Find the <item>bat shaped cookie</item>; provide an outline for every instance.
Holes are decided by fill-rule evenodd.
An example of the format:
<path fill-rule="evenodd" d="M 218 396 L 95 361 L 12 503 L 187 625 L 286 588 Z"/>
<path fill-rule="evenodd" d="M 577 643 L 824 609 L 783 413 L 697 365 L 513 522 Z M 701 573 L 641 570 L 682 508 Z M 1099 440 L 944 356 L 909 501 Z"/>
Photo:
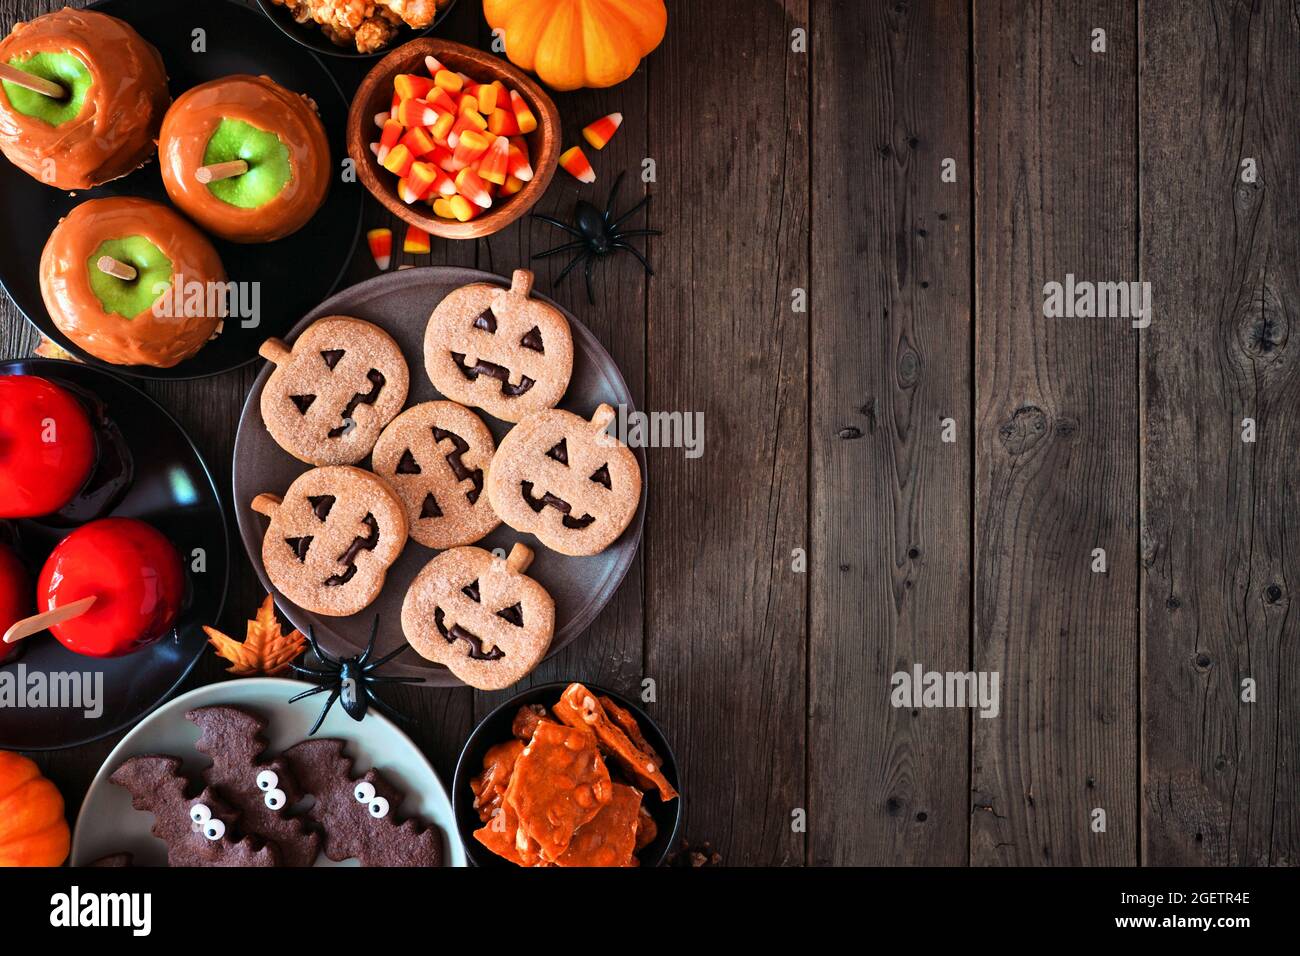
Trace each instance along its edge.
<path fill-rule="evenodd" d="M 288 764 L 282 757 L 263 762 L 259 759 L 267 745 L 262 735 L 266 722 L 234 707 L 215 706 L 188 711 L 186 717 L 203 731 L 195 748 L 212 758 L 213 764 L 203 772 L 204 781 L 238 811 L 241 829 L 275 845 L 279 852 L 281 866 L 308 867 L 316 860 L 321 836 L 305 827 L 303 819 L 287 816 L 287 808 L 302 797 Z"/>
<path fill-rule="evenodd" d="M 299 783 L 316 801 L 307 814 L 324 829 L 324 853 L 335 863 L 356 857 L 363 866 L 382 867 L 410 866 L 435 867 L 443 865 L 443 838 L 438 830 L 424 827 L 412 818 L 398 824 L 395 813 L 402 796 L 378 772 L 371 770 L 354 780 L 352 776 L 352 760 L 344 754 L 344 742 L 336 739 L 315 739 L 302 742 L 286 750 L 283 756 L 289 763 Z"/>
<path fill-rule="evenodd" d="M 238 814 L 218 797 L 210 786 L 193 798 L 186 797 L 187 781 L 179 773 L 181 762 L 174 757 L 146 755 L 130 758 L 115 770 L 109 779 L 129 791 L 135 809 L 152 813 L 156 819 L 151 832 L 168 846 L 168 865 L 175 867 L 198 866 L 227 867 L 270 867 L 278 864 L 278 852 L 273 846 L 256 844 L 249 836 L 234 842 L 228 831 L 238 818 Z"/>

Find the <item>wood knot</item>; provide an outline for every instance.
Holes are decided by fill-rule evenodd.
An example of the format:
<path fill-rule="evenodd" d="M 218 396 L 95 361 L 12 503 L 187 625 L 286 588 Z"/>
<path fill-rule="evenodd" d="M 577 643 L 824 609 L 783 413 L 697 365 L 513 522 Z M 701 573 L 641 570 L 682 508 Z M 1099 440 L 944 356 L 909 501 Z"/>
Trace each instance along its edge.
<path fill-rule="evenodd" d="M 877 398 L 871 397 L 859 408 L 859 412 L 866 417 L 868 431 L 874 433 L 877 423 Z"/>
<path fill-rule="evenodd" d="M 1048 429 L 1048 416 L 1043 410 L 1035 406 L 1022 406 L 1013 413 L 1012 417 L 1002 424 L 999 429 L 999 438 L 1007 452 L 1013 456 L 1018 456 L 1032 449 L 1041 439 Z"/>
<path fill-rule="evenodd" d="M 1276 360 L 1289 339 L 1289 324 L 1285 308 L 1274 290 L 1266 285 L 1260 285 L 1240 308 L 1238 315 L 1239 334 L 1241 347 L 1247 356 L 1256 362 L 1271 363 Z"/>
<path fill-rule="evenodd" d="M 897 376 L 899 387 L 905 389 L 914 388 L 919 377 L 921 365 L 920 355 L 904 340 L 901 344 L 896 363 Z"/>
<path fill-rule="evenodd" d="M 837 438 L 844 440 L 854 440 L 862 437 L 863 433 L 861 429 L 854 426 L 845 426 L 837 431 Z"/>

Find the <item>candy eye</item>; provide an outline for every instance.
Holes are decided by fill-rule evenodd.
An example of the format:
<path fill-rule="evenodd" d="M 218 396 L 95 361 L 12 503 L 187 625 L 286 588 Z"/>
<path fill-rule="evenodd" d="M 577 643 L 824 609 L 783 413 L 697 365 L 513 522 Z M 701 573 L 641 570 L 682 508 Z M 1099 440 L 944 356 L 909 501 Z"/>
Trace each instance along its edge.
<path fill-rule="evenodd" d="M 264 803 L 269 809 L 278 811 L 284 807 L 287 801 L 287 797 L 284 791 L 278 788 L 274 788 L 266 792 L 264 799 Z"/>
<path fill-rule="evenodd" d="M 371 816 L 375 818 L 382 818 L 386 817 L 389 811 L 389 802 L 383 797 L 375 797 L 369 804 L 368 810 Z"/>
<path fill-rule="evenodd" d="M 190 817 L 193 823 L 200 825 L 207 823 L 213 817 L 209 807 L 200 803 L 195 803 L 190 809 Z"/>
<path fill-rule="evenodd" d="M 373 784 L 365 781 L 358 782 L 354 789 L 354 798 L 360 803 L 369 803 L 374 800 L 376 796 L 376 792 Z"/>
<path fill-rule="evenodd" d="M 210 841 L 217 841 L 223 838 L 227 830 L 224 822 L 218 819 L 209 819 L 203 827 L 203 836 Z"/>
<path fill-rule="evenodd" d="M 271 770 L 267 769 L 258 773 L 256 780 L 256 784 L 259 789 L 265 792 L 271 791 L 278 787 L 279 783 L 278 774 Z"/>

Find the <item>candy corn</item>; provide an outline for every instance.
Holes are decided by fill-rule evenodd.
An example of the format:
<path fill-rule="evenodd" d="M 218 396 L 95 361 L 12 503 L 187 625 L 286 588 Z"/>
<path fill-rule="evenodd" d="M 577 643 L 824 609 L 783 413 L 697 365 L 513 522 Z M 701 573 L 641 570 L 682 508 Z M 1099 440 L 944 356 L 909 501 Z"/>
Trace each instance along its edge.
<path fill-rule="evenodd" d="M 449 202 L 450 210 L 454 218 L 462 222 L 471 220 L 479 214 L 481 207 L 470 201 L 464 196 L 459 194 L 450 198 Z"/>
<path fill-rule="evenodd" d="M 621 124 L 623 118 L 621 113 L 616 112 L 607 115 L 595 121 L 584 128 L 582 133 L 587 142 L 596 150 L 602 150 L 612 138 Z"/>
<path fill-rule="evenodd" d="M 426 55 L 425 60 L 425 67 L 430 77 L 436 76 L 436 74 L 444 69 L 443 65 L 433 55 Z"/>
<path fill-rule="evenodd" d="M 481 160 L 478 167 L 478 173 L 481 178 L 497 185 L 503 185 L 506 181 L 509 156 L 512 147 L 507 139 L 503 137 L 497 137 L 492 143 Z M 462 144 L 472 133 L 467 131 L 461 140 Z"/>
<path fill-rule="evenodd" d="M 381 112 L 374 115 L 374 124 L 381 129 L 390 118 L 392 114 L 389 112 Z"/>
<path fill-rule="evenodd" d="M 534 173 L 528 157 L 526 141 L 521 138 L 511 139 L 508 153 L 507 170 L 508 174 L 524 182 L 532 181 Z"/>
<path fill-rule="evenodd" d="M 410 172 L 405 180 L 399 181 L 399 195 L 408 205 L 423 198 L 430 194 L 440 177 L 444 178 L 448 175 L 431 163 L 416 160 L 412 165 Z M 405 192 L 402 188 L 402 183 L 406 184 Z"/>
<path fill-rule="evenodd" d="M 485 115 L 491 114 L 497 107 L 500 101 L 500 94 L 504 88 L 500 82 L 495 80 L 488 84 L 480 85 L 476 92 L 476 96 L 479 111 Z"/>
<path fill-rule="evenodd" d="M 456 218 L 451 202 L 450 198 L 440 196 L 432 202 L 432 208 L 435 215 L 445 219 L 452 219 Z"/>
<path fill-rule="evenodd" d="M 436 88 L 425 98 L 426 102 L 440 113 L 449 113 L 454 117 L 458 112 L 458 104 L 446 91 L 440 88 Z"/>
<path fill-rule="evenodd" d="M 574 146 L 560 156 L 559 165 L 579 181 L 583 183 L 591 183 L 595 181 L 596 175 L 594 170 L 581 147 Z"/>
<path fill-rule="evenodd" d="M 367 231 L 367 242 L 372 256 L 376 265 L 380 271 L 387 270 L 391 261 L 392 241 L 392 233 L 390 229 L 384 228 L 377 228 Z"/>
<path fill-rule="evenodd" d="M 404 100 L 413 98 L 418 99 L 423 99 L 435 85 L 432 79 L 414 74 L 399 74 L 394 79 L 394 89 L 398 96 Z"/>
<path fill-rule="evenodd" d="M 408 128 L 418 126 L 431 126 L 438 120 L 438 112 L 422 99 L 403 99 L 394 114 L 395 118 L 404 126 Z"/>
<path fill-rule="evenodd" d="M 498 136 L 514 136 L 520 133 L 519 127 L 514 112 L 499 108 L 492 111 L 487 118 L 488 130 Z"/>
<path fill-rule="evenodd" d="M 431 247 L 429 234 L 421 228 L 413 225 L 408 225 L 403 242 L 403 252 L 409 254 L 429 254 Z"/>
<path fill-rule="evenodd" d="M 440 113 L 437 121 L 431 128 L 431 134 L 437 144 L 449 146 L 448 138 L 458 117 L 452 112 L 446 113 Z"/>
<path fill-rule="evenodd" d="M 484 134 L 472 129 L 463 132 L 460 136 L 454 151 L 454 159 L 462 168 L 480 159 L 487 151 L 491 144 L 488 137 L 491 134 Z"/>
<path fill-rule="evenodd" d="M 437 145 L 433 137 L 427 129 L 418 126 L 410 129 L 404 134 L 399 142 L 406 146 L 416 158 L 421 158 L 433 152 Z"/>
<path fill-rule="evenodd" d="M 526 103 L 517 91 L 511 89 L 510 94 L 511 104 L 520 132 L 526 134 L 535 131 L 538 125 L 536 118 Z"/>
<path fill-rule="evenodd" d="M 450 93 L 456 93 L 460 92 L 464 84 L 462 77 L 458 74 L 444 68 L 436 73 L 433 77 L 433 83 L 440 88 L 445 90 Z"/>
<path fill-rule="evenodd" d="M 398 143 L 403 132 L 403 125 L 395 119 L 391 119 L 384 124 L 378 146 L 377 157 L 380 163 L 384 162 L 390 150 Z"/>
<path fill-rule="evenodd" d="M 492 204 L 492 198 L 482 179 L 474 169 L 466 167 L 456 174 L 455 183 L 459 195 L 464 197 L 483 208 L 489 208 Z"/>
<path fill-rule="evenodd" d="M 501 188 L 501 196 L 510 196 L 520 191 L 524 185 L 523 181 L 512 175 L 507 175 L 506 182 Z"/>
<path fill-rule="evenodd" d="M 392 147 L 381 162 L 384 167 L 401 178 L 406 177 L 414 160 L 410 150 L 404 145 L 400 143 Z"/>

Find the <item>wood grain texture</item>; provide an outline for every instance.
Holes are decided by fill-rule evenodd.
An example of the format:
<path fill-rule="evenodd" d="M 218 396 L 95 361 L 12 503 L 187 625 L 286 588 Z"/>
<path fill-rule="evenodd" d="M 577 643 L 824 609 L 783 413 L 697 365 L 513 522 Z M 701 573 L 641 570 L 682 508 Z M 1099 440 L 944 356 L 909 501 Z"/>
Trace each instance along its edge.
<path fill-rule="evenodd" d="M 811 427 L 810 805 L 810 863 L 963 865 L 967 862 L 969 714 L 965 709 L 897 709 L 890 704 L 891 674 L 921 664 L 926 670 L 965 671 L 969 668 L 971 337 L 970 117 L 968 4 L 953 1 L 913 5 L 818 2 L 813 4 L 813 183 Z M 943 419 L 958 422 L 958 442 L 942 442 Z M 950 157 L 956 162 L 957 182 L 941 181 L 942 163 Z"/>
<path fill-rule="evenodd" d="M 665 236 L 656 246 L 657 274 L 649 286 L 647 405 L 657 410 L 703 411 L 707 438 L 703 457 L 688 461 L 680 449 L 650 452 L 652 482 L 646 544 L 647 675 L 659 682 L 653 712 L 676 747 L 685 782 L 688 837 L 711 840 L 726 861 L 754 865 L 803 863 L 805 836 L 792 830 L 792 811 L 806 807 L 804 778 L 806 574 L 791 571 L 791 549 L 807 547 L 807 316 L 791 313 L 791 291 L 808 285 L 808 55 L 791 51 L 791 30 L 808 25 L 803 0 L 781 4 L 675 5 L 667 38 L 650 63 L 650 156 L 656 159 L 658 182 L 650 187 L 666 200 L 656 215 Z"/>
<path fill-rule="evenodd" d="M 1098 4 L 1044 3 L 1029 17 L 1021 4 L 1003 0 L 974 7 L 976 278 L 975 668 L 1001 673 L 1001 716 L 973 721 L 971 855 L 972 864 L 1132 864 L 1137 847 L 1136 576 L 1138 483 L 1135 333 L 1126 319 L 1045 319 L 1043 285 L 1072 273 L 1080 279 L 1123 281 L 1136 279 L 1135 92 L 1135 9 L 1131 0 L 1108 0 Z M 1108 34 L 1105 54 L 1090 51 L 1091 33 L 1099 27 Z M 1106 549 L 1108 572 L 1091 572 L 1095 548 Z M 1098 807 L 1106 812 L 1106 832 L 1092 832 L 1091 815 Z"/>
<path fill-rule="evenodd" d="M 1300 344 L 1295 323 L 1300 312 L 1300 208 L 1300 171 L 1294 146 L 1300 137 L 1300 26 L 1290 5 L 1266 2 L 1243 5 L 1144 5 L 1141 95 L 1142 273 L 1152 284 L 1157 318 L 1142 338 L 1144 379 L 1143 670 L 1144 795 L 1143 862 L 1156 865 L 1296 865 L 1300 860 L 1300 647 L 1289 604 L 1300 579 L 1300 485 L 1295 464 L 1300 435 Z M 1258 687 L 1255 703 L 1242 702 L 1242 681 L 1249 677 Z M 1242 441 L 1245 418 L 1256 422 L 1256 441 Z M 1255 182 L 1243 176 L 1247 159 L 1255 165 Z"/>

